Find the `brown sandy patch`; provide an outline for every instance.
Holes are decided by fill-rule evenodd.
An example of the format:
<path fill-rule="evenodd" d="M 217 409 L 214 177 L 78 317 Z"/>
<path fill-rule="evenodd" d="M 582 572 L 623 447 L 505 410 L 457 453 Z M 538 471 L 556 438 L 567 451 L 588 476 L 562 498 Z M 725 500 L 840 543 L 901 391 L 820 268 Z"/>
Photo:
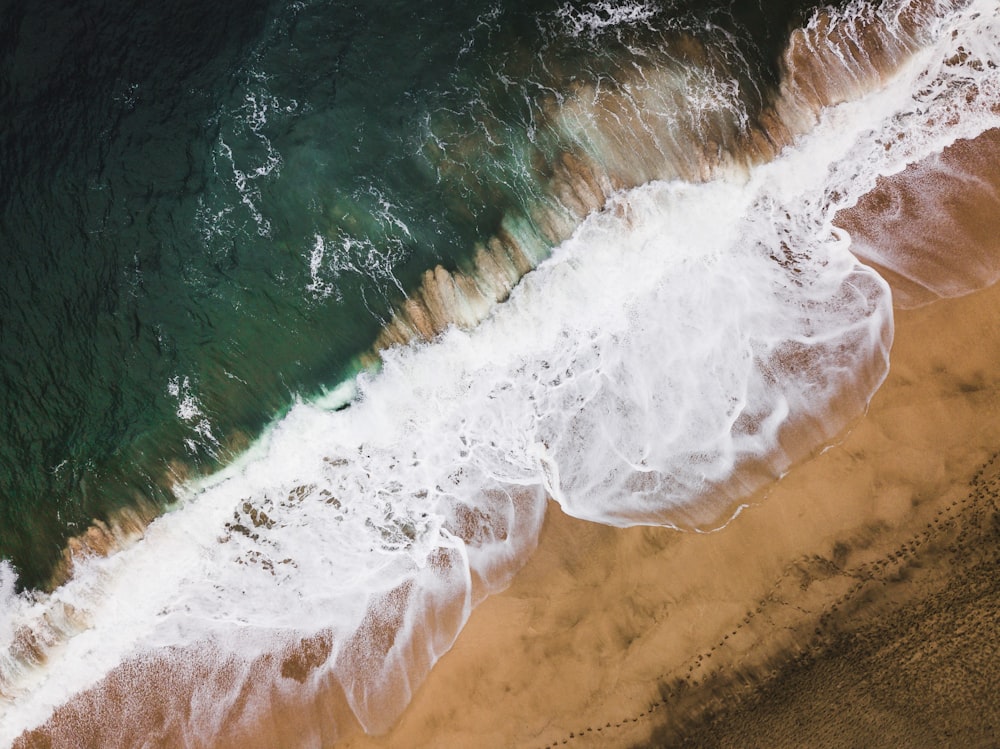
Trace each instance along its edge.
<path fill-rule="evenodd" d="M 13 749 L 68 747 L 76 749 L 108 749 L 115 747 L 211 747 L 218 749 L 264 747 L 332 746 L 343 730 L 358 730 L 339 684 L 321 668 L 331 652 L 328 636 L 323 634 L 289 645 L 286 651 L 249 661 L 202 646 L 166 649 L 149 659 L 127 661 L 110 672 L 97 687 L 82 693 L 58 709 L 48 723 L 19 737 Z"/>
<path fill-rule="evenodd" d="M 733 694 L 723 708 L 707 711 L 696 726 L 660 726 L 642 747 L 845 747 L 995 747 L 1000 745 L 1000 645 L 997 638 L 1000 614 L 1000 461 L 996 455 L 971 480 L 967 495 L 944 510 L 928 527 L 882 560 L 881 568 L 822 618 L 807 651 L 778 669 L 778 674 L 745 695 Z"/>
<path fill-rule="evenodd" d="M 1000 174 L 996 154 L 1000 153 L 1000 130 L 992 129 L 972 140 L 959 140 L 940 154 L 911 165 L 898 175 L 878 179 L 876 188 L 862 198 L 855 207 L 839 212 L 835 222 L 851 234 L 854 251 L 886 277 L 893 286 L 895 304 L 906 307 L 920 306 L 942 297 L 957 296 L 993 283 L 1000 277 Z"/>

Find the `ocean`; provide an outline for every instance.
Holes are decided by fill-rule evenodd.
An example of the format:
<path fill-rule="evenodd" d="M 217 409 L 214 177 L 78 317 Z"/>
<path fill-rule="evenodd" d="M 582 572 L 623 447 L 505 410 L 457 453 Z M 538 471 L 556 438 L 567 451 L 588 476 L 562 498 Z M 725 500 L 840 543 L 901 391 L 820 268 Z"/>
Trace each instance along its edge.
<path fill-rule="evenodd" d="M 647 2 L 363 4 L 308 0 L 230 4 L 9 2 L 1 10 L 0 242 L 6 271 L 0 276 L 0 744 L 8 745 L 112 673 L 150 668 L 175 652 L 196 652 L 188 713 L 167 720 L 173 735 L 204 742 L 260 695 L 247 686 L 262 680 L 277 690 L 341 689 L 349 713 L 369 732 L 387 731 L 480 601 L 507 585 L 535 548 L 550 498 L 572 516 L 616 526 L 644 524 L 708 533 L 737 518 L 750 494 L 829 445 L 860 416 L 890 369 L 895 279 L 906 278 L 916 304 L 993 284 L 1000 264 L 986 257 L 942 278 L 941 261 L 879 244 L 833 222 L 884 178 L 1000 124 L 1000 34 L 995 3 L 926 1 L 839 4 Z"/>

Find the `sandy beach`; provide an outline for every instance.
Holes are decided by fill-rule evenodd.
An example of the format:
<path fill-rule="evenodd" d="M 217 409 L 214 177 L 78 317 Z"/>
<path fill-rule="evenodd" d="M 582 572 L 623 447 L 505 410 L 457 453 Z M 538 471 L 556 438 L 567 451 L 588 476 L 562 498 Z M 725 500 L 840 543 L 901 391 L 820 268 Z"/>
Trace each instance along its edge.
<path fill-rule="evenodd" d="M 999 681 L 995 639 L 1000 586 L 997 585 L 1000 359 L 1000 288 L 897 313 L 891 372 L 867 413 L 843 439 L 752 499 L 748 509 L 718 533 L 679 533 L 657 527 L 619 530 L 578 522 L 551 505 L 539 549 L 508 591 L 489 599 L 474 614 L 454 647 L 438 664 L 395 729 L 382 738 L 355 736 L 341 747 L 588 746 L 994 746 L 1000 729 Z M 971 146 L 963 143 L 943 161 L 952 181 L 948 198 L 933 214 L 912 205 L 912 216 L 961 212 L 961 220 L 983 238 L 996 194 L 967 178 L 968 193 L 957 190 L 956 167 L 987 164 L 995 151 L 995 132 Z M 889 228 L 872 224 L 885 200 L 875 194 L 851 219 L 874 233 Z M 911 173 L 879 188 L 912 193 Z M 967 249 L 979 258 L 997 250 L 983 243 Z M 926 243 L 929 235 L 915 222 L 909 228 Z"/>
<path fill-rule="evenodd" d="M 898 314 L 892 372 L 867 413 L 841 443 L 793 470 L 723 530 L 701 535 L 655 528 L 613 529 L 568 518 L 552 504 L 539 548 L 508 590 L 487 600 L 475 611 L 454 647 L 435 667 L 394 729 L 382 737 L 325 735 L 333 747 L 464 747 L 803 746 L 994 746 L 1000 729 L 995 635 L 1000 599 L 995 573 L 1000 555 L 997 491 L 1000 487 L 999 420 L 1000 288 Z M 63 708 L 45 730 L 27 736 L 23 746 L 66 746 L 67 728 L 88 747 L 139 729 L 158 746 L 173 745 L 151 694 L 171 684 L 166 668 L 129 696 L 112 687 Z M 267 716 L 238 716 L 219 746 L 289 746 L 334 714 L 337 697 L 328 693 L 302 703 L 277 695 Z M 173 682 L 175 700 L 186 690 Z"/>
<path fill-rule="evenodd" d="M 791 472 L 723 531 L 705 536 L 642 528 L 620 531 L 580 523 L 551 510 L 539 550 L 508 591 L 485 602 L 419 692 L 395 730 L 381 738 L 355 737 L 343 747 L 480 746 L 673 746 L 691 734 L 691 745 L 769 745 L 783 724 L 790 745 L 813 736 L 824 746 L 853 745 L 849 731 L 866 738 L 867 745 L 897 746 L 910 735 L 904 729 L 920 721 L 927 746 L 945 746 L 946 731 L 967 731 L 968 746 L 987 745 L 1000 718 L 995 698 L 997 662 L 984 650 L 975 664 L 956 667 L 952 660 L 975 654 L 976 640 L 992 649 L 998 591 L 988 569 L 997 560 L 996 493 L 995 449 L 1000 442 L 995 362 L 1000 354 L 1000 289 L 899 314 L 892 372 L 868 414 L 842 442 Z M 985 566 L 992 596 L 965 601 L 967 618 L 942 599 Z M 946 706 L 921 687 L 942 679 L 951 723 L 924 725 L 925 708 Z M 879 686 L 891 686 L 896 704 L 914 700 L 906 716 L 879 715 L 878 703 L 891 698 Z M 812 705 L 811 724 L 797 726 L 783 707 L 792 698 Z M 743 727 L 753 698 L 765 705 L 752 734 Z M 923 621 L 913 613 L 919 605 L 951 614 Z M 900 678 L 916 670 L 921 680 L 887 678 L 887 664 L 897 664 Z M 967 619 L 970 626 L 962 636 L 951 628 Z M 831 687 L 826 671 L 843 671 Z M 967 678 L 983 678 L 978 688 Z"/>
<path fill-rule="evenodd" d="M 394 728 L 381 737 L 361 734 L 330 681 L 312 678 L 330 650 L 321 637 L 264 663 L 238 664 L 222 673 L 201 669 L 196 651 L 168 653 L 152 664 L 126 664 L 57 712 L 49 723 L 21 739 L 20 746 L 180 745 L 171 716 L 183 715 L 193 684 L 248 683 L 220 734 L 200 745 L 254 747 L 317 745 L 355 749 L 436 747 L 891 746 L 994 746 L 1000 732 L 996 631 L 1000 592 L 995 573 L 1000 555 L 1000 398 L 1000 288 L 994 287 L 897 313 L 891 371 L 867 412 L 837 443 L 794 468 L 780 481 L 747 501 L 749 506 L 726 527 L 708 534 L 657 528 L 616 529 L 569 518 L 551 502 L 538 549 L 509 588 L 478 606 L 452 649 L 435 666 Z M 995 194 L 966 179 L 986 200 L 949 199 L 978 227 L 991 215 Z M 879 199 L 850 218 L 853 232 L 881 233 Z M 981 165 L 996 149 L 992 134 L 963 163 Z M 977 257 L 997 249 L 978 246 Z"/>

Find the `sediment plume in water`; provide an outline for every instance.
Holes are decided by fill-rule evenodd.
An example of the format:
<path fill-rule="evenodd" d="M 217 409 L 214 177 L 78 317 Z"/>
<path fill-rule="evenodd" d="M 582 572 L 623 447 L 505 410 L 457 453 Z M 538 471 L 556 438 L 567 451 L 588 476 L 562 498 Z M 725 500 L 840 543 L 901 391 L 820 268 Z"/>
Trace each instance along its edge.
<path fill-rule="evenodd" d="M 375 354 L 387 346 L 434 338 L 452 324 L 468 329 L 481 321 L 498 302 L 505 301 L 518 281 L 570 235 L 589 214 L 602 210 L 615 193 L 655 180 L 708 181 L 722 167 L 759 160 L 759 156 L 747 150 L 749 127 L 748 101 L 741 99 L 736 66 L 692 37 L 672 35 L 658 54 L 651 50 L 613 66 L 613 75 L 553 75 L 551 94 L 544 98 L 530 127 L 543 133 L 523 144 L 523 159 L 537 171 L 536 197 L 523 212 L 506 215 L 498 232 L 475 252 L 471 269 L 452 273 L 440 267 L 425 272 L 420 288 L 399 305 L 373 347 Z M 428 144 L 429 157 L 439 172 L 466 168 L 466 163 L 456 164 L 447 150 L 436 144 Z M 456 149 L 463 153 L 471 146 L 461 143 Z"/>
<path fill-rule="evenodd" d="M 540 192 L 552 199 L 534 206 L 528 223 L 534 232 L 502 231 L 477 252 L 472 271 L 452 273 L 440 267 L 425 273 L 421 288 L 399 307 L 374 346 L 374 354 L 389 345 L 433 337 L 452 324 L 468 328 L 482 320 L 495 302 L 504 301 L 517 281 L 547 255 L 548 248 L 564 241 L 588 214 L 602 209 L 616 192 L 657 180 L 709 181 L 723 173 L 747 169 L 771 159 L 814 126 L 824 109 L 864 96 L 896 76 L 934 33 L 942 12 L 961 6 L 956 2 L 900 2 L 878 5 L 855 3 L 842 10 L 817 10 L 806 27 L 794 30 L 780 62 L 781 80 L 775 94 L 758 93 L 761 102 L 755 109 L 740 97 L 739 64 L 748 62 L 736 54 L 735 64 L 724 55 L 712 54 L 700 40 L 684 36 L 673 39 L 666 53 L 638 69 L 619 68 L 611 87 L 579 82 L 544 111 L 544 126 L 552 129 L 564 151 L 554 158 L 543 152 L 536 157 L 551 163 L 551 173 Z M 885 160 L 887 169 L 895 169 L 934 150 L 924 142 L 922 151 Z M 953 95 L 951 105 L 935 100 L 936 117 L 947 117 L 946 108 L 965 105 Z M 959 46 L 956 57 L 943 65 L 964 64 L 975 51 Z M 962 90 L 981 101 L 990 101 L 990 91 L 967 85 Z M 859 245 L 856 254 L 874 261 Z M 902 141 L 901 129 L 892 134 Z M 944 144 L 952 134 L 942 134 Z"/>
<path fill-rule="evenodd" d="M 864 35 L 866 11 L 824 17 L 798 33 L 786 59 L 786 87 L 763 134 L 740 119 L 729 81 L 723 79 L 716 139 L 699 130 L 679 164 L 656 162 L 671 151 L 663 127 L 644 140 L 653 96 L 599 98 L 601 116 L 581 118 L 579 101 L 554 110 L 581 145 L 553 161 L 550 201 L 519 220 L 512 218 L 479 252 L 475 274 L 434 271 L 386 327 L 379 375 L 360 375 L 356 403 L 336 413 L 317 404 L 299 404 L 242 460 L 190 492 L 177 508 L 148 527 L 143 541 L 110 556 L 81 559 L 72 579 L 48 595 L 14 596 L 8 573 L 1 588 L 11 615 L 2 627 L 0 740 L 9 742 L 26 729 L 43 726 L 25 742 L 93 730 L 113 742 L 125 713 L 90 709 L 140 686 L 144 673 L 172 672 L 161 665 L 190 655 L 215 681 L 182 674 L 173 686 L 182 695 L 197 681 L 197 710 L 159 715 L 163 743 L 213 734 L 301 689 L 335 697 L 320 712 L 324 720 L 356 720 L 366 732 L 387 731 L 482 597 L 505 586 L 535 546 L 549 495 L 572 515 L 613 525 L 658 524 L 706 530 L 727 522 L 748 495 L 833 439 L 861 413 L 886 374 L 893 327 L 889 286 L 851 254 L 851 236 L 831 223 L 836 210 L 861 203 L 880 175 L 890 175 L 963 135 L 976 136 L 993 116 L 997 30 L 973 10 L 948 14 L 936 7 L 914 25 L 902 4 Z M 803 49 L 845 62 L 809 77 Z M 741 157 L 730 143 L 753 143 L 751 157 Z M 545 243 L 559 245 L 543 263 Z"/>

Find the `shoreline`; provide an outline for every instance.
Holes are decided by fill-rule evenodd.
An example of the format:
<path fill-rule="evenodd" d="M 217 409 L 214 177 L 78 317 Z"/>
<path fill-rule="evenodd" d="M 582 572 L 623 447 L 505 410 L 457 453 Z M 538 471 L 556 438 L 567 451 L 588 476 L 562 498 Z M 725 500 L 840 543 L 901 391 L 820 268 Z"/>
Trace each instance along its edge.
<path fill-rule="evenodd" d="M 434 667 L 395 726 L 383 736 L 363 735 L 344 705 L 340 685 L 323 670 L 323 643 L 302 642 L 260 662 L 227 664 L 230 674 L 254 675 L 233 701 L 224 723 L 198 736 L 212 735 L 216 748 L 308 744 L 349 749 L 489 746 L 494 747 L 628 747 L 676 745 L 691 736 L 715 736 L 732 706 L 772 699 L 786 675 L 807 671 L 810 663 L 836 662 L 831 649 L 850 635 L 847 616 L 871 623 L 878 612 L 921 601 L 928 588 L 895 584 L 924 560 L 938 526 L 967 515 L 969 483 L 1000 447 L 1000 285 L 897 314 L 890 374 L 866 413 L 841 440 L 749 499 L 750 506 L 720 532 L 694 533 L 654 527 L 614 528 L 569 518 L 551 502 L 537 549 L 506 590 L 489 597 L 476 608 L 452 647 Z M 223 686 L 224 674 L 208 674 L 196 648 L 143 663 L 127 663 L 58 710 L 48 723 L 20 738 L 14 746 L 107 745 L 107 740 L 155 736 L 162 747 L 192 739 L 180 721 L 194 690 Z"/>
<path fill-rule="evenodd" d="M 573 519 L 554 502 L 535 503 L 531 538 L 538 546 L 505 590 L 478 602 L 488 574 L 468 562 L 475 544 L 419 560 L 418 569 L 465 574 L 469 592 L 414 610 L 409 596 L 423 572 L 368 601 L 360 627 L 347 636 L 335 627 L 355 594 L 321 599 L 330 579 L 354 580 L 354 567 L 327 568 L 350 538 L 265 530 L 334 527 L 324 516 L 276 507 L 342 505 L 336 494 L 292 476 L 274 492 L 246 488 L 232 515 L 207 522 L 202 550 L 240 541 L 192 562 L 219 561 L 186 608 L 182 587 L 203 573 L 169 578 L 148 607 L 140 596 L 107 597 L 101 608 L 69 595 L 31 620 L 39 625 L 10 627 L 12 662 L 52 680 L 18 704 L 16 679 L 0 684 L 0 699 L 17 706 L 0 719 L 0 744 L 18 746 L 317 746 L 357 749 L 488 746 L 515 747 L 801 746 L 817 735 L 832 746 L 856 732 L 860 743 L 945 745 L 958 734 L 965 745 L 993 745 L 1000 717 L 991 697 L 1000 679 L 991 664 L 1000 590 L 994 581 L 1000 562 L 1000 278 L 1000 128 L 893 172 L 875 170 L 846 195 L 871 190 L 838 216 L 831 236 L 889 280 L 878 282 L 882 333 L 877 382 L 845 392 L 812 421 L 835 443 L 807 452 L 788 418 L 779 452 L 794 456 L 767 472 L 767 485 L 745 499 L 713 490 L 735 514 L 712 525 L 619 528 Z M 418 291 L 397 307 L 374 348 L 434 337 L 450 325 L 471 326 L 488 314 L 541 257 L 531 248 L 555 241 L 615 193 L 624 177 L 568 155 L 541 181 L 554 197 L 518 220 L 506 218 L 492 241 L 479 247 L 473 268 L 427 270 Z M 780 91 L 748 132 L 747 162 L 772 156 L 831 104 L 891 80 L 918 46 L 923 2 L 897 25 L 822 13 L 790 38 Z M 79 558 L 105 556 L 134 543 L 163 508 L 143 505 L 111 515 L 69 541 L 51 581 L 68 578 Z M 689 166 L 696 182 L 737 163 L 724 158 L 726 138 L 713 136 Z M 838 204 L 864 164 L 827 160 L 834 176 L 822 198 L 825 209 Z M 677 414 L 711 396 L 704 386 L 649 421 L 650 445 L 663 440 Z M 137 591 L 163 576 L 161 560 L 182 561 L 188 545 L 178 544 L 124 578 Z M 276 564 L 300 568 L 299 585 L 256 585 L 228 562 L 273 575 Z M 369 487 L 403 463 L 359 462 L 359 502 L 379 492 Z M 782 247 L 785 269 L 809 246 L 791 228 L 780 236 L 762 235 L 761 247 Z M 176 627 L 182 638 L 118 640 L 130 616 L 141 625 Z M 807 409 L 820 402 L 827 371 L 809 370 L 793 400 Z M 580 430 L 575 475 L 603 465 L 592 435 Z M 848 341 L 823 360 L 831 373 L 862 373 Z M 393 522 L 384 527 L 366 515 L 367 525 L 406 546 L 421 522 Z M 887 127 L 870 158 L 911 146 L 903 131 Z M 982 115 L 979 87 L 946 75 L 934 81 L 965 92 L 965 104 Z M 674 481 L 694 462 L 694 485 L 707 481 L 688 451 L 662 473 Z M 241 615 L 255 599 L 289 616 L 257 620 Z M 637 484 L 621 484 L 602 511 L 645 491 Z M 624 411 L 610 453 L 641 423 Z M 655 329 L 636 349 L 670 349 L 670 337 Z M 461 515 L 454 534 L 468 542 L 480 526 Z M 653 391 L 672 381 L 672 364 L 648 376 Z M 712 296 L 727 294 L 741 273 L 737 263 Z M 841 48 L 851 50 L 843 70 L 825 70 Z M 218 612 L 238 612 L 217 628 L 199 626 Z M 613 409 L 599 410 L 593 424 L 611 431 Z M 598 284 L 574 295 L 588 304 L 606 290 Z M 888 379 L 881 383 L 894 320 L 896 333 Z M 454 421 L 422 441 L 444 445 Z M 704 366 L 687 379 L 703 386 L 715 378 Z M 666 303 L 643 311 L 670 321 L 673 309 Z M 798 281 L 790 275 L 774 283 L 776 298 Z M 284 453 L 261 474 L 296 464 Z M 151 643 L 142 656 L 116 643 Z M 501 523 L 500 545 L 520 536 Z M 21 727 L 43 719 L 56 706 L 44 724 L 15 738 Z M 626 133 L 642 131 L 644 104 Z M 804 317 L 815 322 L 820 310 L 803 301 Z M 885 163 L 900 167 L 906 151 L 894 151 Z M 559 318 L 549 297 L 541 320 Z M 196 537 L 189 522 L 171 539 Z M 554 437 L 579 433 L 560 421 Z M 940 111 L 965 111 L 959 96 Z M 496 439 L 495 421 L 475 433 Z M 984 694 L 967 686 L 969 678 L 990 686 Z M 946 64 L 971 72 L 961 55 Z M 630 158 L 642 151 L 625 141 L 621 147 Z M 358 367 L 373 366 L 375 354 L 357 359 Z M 855 82 L 851 60 L 868 72 Z M 477 482 L 469 496 L 492 496 Z M 633 274 L 620 289 L 637 292 Z M 786 366 L 806 371 L 791 353 Z M 74 657 L 58 661 L 68 643 Z"/>
<path fill-rule="evenodd" d="M 782 689 L 786 677 L 809 683 L 812 674 L 843 666 L 837 652 L 858 653 L 857 632 L 877 641 L 879 614 L 922 605 L 972 573 L 948 558 L 947 533 L 984 513 L 983 501 L 970 501 L 971 486 L 1000 447 L 1000 322 L 1000 288 L 996 287 L 896 313 L 896 331 L 889 376 L 864 415 L 842 439 L 748 500 L 749 507 L 718 532 L 700 533 L 653 527 L 619 529 L 569 518 L 551 501 L 538 548 L 508 589 L 479 604 L 455 643 L 432 670 L 395 726 L 383 736 L 364 736 L 346 707 L 338 682 L 323 668 L 330 646 L 319 636 L 251 663 L 228 662 L 220 673 L 206 668 L 212 657 L 195 647 L 122 664 L 98 684 L 57 709 L 51 721 L 15 742 L 17 747 L 154 743 L 163 746 L 210 741 L 216 748 L 311 744 L 350 749 L 487 746 L 548 747 L 564 745 L 604 747 L 707 745 L 730 729 L 740 746 L 740 709 L 755 704 L 772 717 L 781 700 L 806 699 Z M 227 701 L 222 725 L 187 727 L 182 722 L 193 693 L 204 699 L 214 690 Z M 923 566 L 931 565 L 930 585 L 911 583 Z M 838 706 L 827 704 L 811 714 L 836 720 Z M 976 219 L 961 200 L 956 209 L 964 226 Z M 997 142 L 995 131 L 980 142 L 990 156 Z M 875 222 L 871 235 L 898 236 Z M 973 203 L 989 213 L 993 194 Z M 924 640 L 948 636 L 944 630 L 921 634 Z M 226 693 L 230 675 L 240 693 Z M 983 704 L 971 702 L 967 709 L 982 712 Z"/>
<path fill-rule="evenodd" d="M 677 739 L 714 719 L 725 704 L 763 694 L 779 675 L 823 654 L 854 615 L 869 623 L 886 607 L 894 611 L 929 592 L 906 577 L 942 543 L 947 550 L 946 532 L 983 505 L 970 499 L 970 483 L 1000 448 L 999 402 L 1000 374 L 989 372 L 1000 353 L 1000 288 L 898 313 L 894 367 L 867 414 L 840 443 L 793 470 L 722 532 L 702 535 L 647 528 L 616 530 L 589 526 L 550 510 L 538 550 L 507 591 L 487 599 L 473 614 L 452 650 L 441 659 L 395 728 L 383 737 L 353 736 L 338 747 L 504 746 L 663 746 L 666 735 Z"/>
<path fill-rule="evenodd" d="M 488 599 L 474 612 L 453 649 L 442 658 L 394 729 L 382 737 L 354 736 L 336 745 L 348 749 L 437 746 L 611 747 L 693 745 L 753 745 L 752 736 L 739 727 L 750 704 L 765 712 L 758 738 L 792 732 L 778 706 L 791 699 L 781 683 L 790 675 L 814 686 L 823 682 L 816 674 L 843 668 L 861 681 L 867 676 L 857 642 L 878 641 L 893 646 L 879 617 L 938 600 L 951 584 L 972 575 L 954 549 L 953 534 L 991 517 L 990 496 L 977 489 L 991 471 L 1000 442 L 1000 371 L 1000 289 L 996 285 L 967 295 L 895 312 L 896 332 L 889 375 L 864 416 L 838 442 L 749 499 L 750 506 L 720 532 L 700 535 L 657 528 L 608 529 L 573 520 L 551 504 L 538 549 L 507 590 Z M 968 226 L 981 235 L 996 220 L 991 211 L 1000 175 L 991 170 L 999 134 L 994 130 L 881 183 L 848 218 L 855 232 L 907 242 L 903 249 L 949 242 L 949 233 L 926 231 L 942 211 L 928 212 L 935 199 L 912 188 L 939 179 L 952 225 Z M 838 705 L 820 700 L 827 692 L 816 688 L 817 700 L 795 696 L 812 707 L 813 728 L 838 726 Z M 907 196 L 906 214 L 915 220 L 908 234 L 894 213 L 883 223 L 884 196 Z M 961 247 L 977 260 L 978 277 L 989 283 L 989 245 Z M 946 629 L 921 629 L 922 640 L 955 647 Z M 966 704 L 966 729 L 990 705 L 987 699 Z M 900 301 L 906 306 L 923 302 L 908 283 Z M 854 654 L 862 663 L 853 670 L 837 653 Z M 966 732 L 971 743 L 986 736 Z"/>

